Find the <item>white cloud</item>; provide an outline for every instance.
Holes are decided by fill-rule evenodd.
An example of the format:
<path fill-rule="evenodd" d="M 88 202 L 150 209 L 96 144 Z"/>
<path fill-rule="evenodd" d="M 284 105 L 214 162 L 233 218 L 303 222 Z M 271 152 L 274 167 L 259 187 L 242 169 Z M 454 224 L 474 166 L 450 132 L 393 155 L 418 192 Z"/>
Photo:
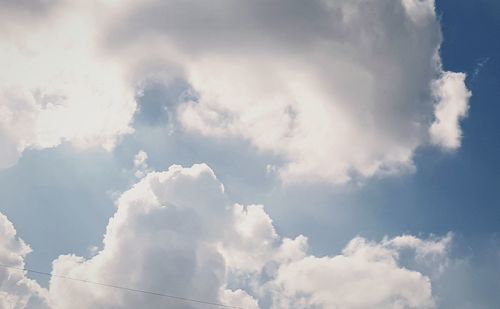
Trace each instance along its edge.
<path fill-rule="evenodd" d="M 421 263 L 420 257 L 434 256 L 426 270 L 436 272 L 447 257 L 450 236 L 426 240 L 407 235 L 375 242 L 359 237 L 352 240 L 340 255 L 317 257 L 307 253 L 307 239 L 300 235 L 294 239 L 284 238 L 278 235 L 269 216 L 261 205 L 231 205 L 227 202 L 223 187 L 209 167 L 202 164 L 187 168 L 172 165 L 167 172 L 151 172 L 119 198 L 117 213 L 110 219 L 104 238 L 102 250 L 89 259 L 70 255 L 61 256 L 53 262 L 53 273 L 71 277 L 248 308 L 429 308 L 435 305 L 431 283 L 432 277 L 403 265 L 399 254 L 408 248 L 415 263 Z M 49 293 L 53 308 L 127 308 L 148 307 L 197 308 L 195 304 L 75 282 L 52 278 Z"/>
<path fill-rule="evenodd" d="M 460 120 L 466 116 L 469 106 L 468 102 L 471 94 L 467 89 L 464 82 L 466 76 L 462 73 L 445 72 L 440 79 L 436 80 L 433 85 L 434 95 L 437 97 L 438 103 L 435 107 L 435 120 L 432 124 L 429 130 L 432 142 L 446 149 L 457 149 L 460 145 L 462 134 L 460 126 Z"/>
<path fill-rule="evenodd" d="M 348 246 L 343 255 L 319 258 L 315 257 L 309 257 L 281 266 L 273 283 L 276 287 L 275 308 L 429 308 L 434 306 L 429 279 L 419 273 L 398 266 L 393 252 L 376 244 L 372 245 L 368 244 L 362 239 L 354 239 Z M 355 248 L 350 248 L 356 241 Z"/>
<path fill-rule="evenodd" d="M 148 156 L 146 152 L 142 150 L 140 150 L 134 157 L 134 162 L 133 160 L 135 173 L 134 174 L 137 178 L 141 178 L 145 176 L 149 171 L 149 168 L 147 162 Z"/>
<path fill-rule="evenodd" d="M 341 255 L 320 258 L 311 256 L 306 257 L 281 266 L 272 284 L 275 288 L 276 297 L 279 302 L 278 308 L 295 308 L 299 307 L 314 308 L 435 308 L 435 301 L 432 295 L 431 280 L 426 276 L 416 271 L 399 266 L 399 255 L 402 248 L 411 247 L 415 253 L 415 259 L 419 261 L 419 254 L 426 254 L 431 252 L 441 258 L 433 261 L 434 267 L 440 268 L 447 258 L 450 236 L 441 239 L 431 240 L 424 240 L 411 236 L 401 236 L 378 243 L 370 242 L 360 237 L 354 239 L 346 246 Z"/>
<path fill-rule="evenodd" d="M 285 162 L 278 172 L 285 182 L 321 181 L 337 183 L 345 182 L 357 175 L 368 177 L 377 174 L 390 174 L 413 168 L 412 156 L 416 148 L 429 142 L 428 130 L 434 118 L 434 105 L 444 103 L 435 101 L 432 84 L 437 77 L 449 74 L 442 71 L 438 52 L 442 36 L 432 0 L 371 1 L 351 0 L 275 1 L 220 1 L 216 4 L 196 1 L 153 1 L 133 5 L 116 19 L 110 45 L 143 73 L 151 62 L 163 64 L 154 68 L 161 71 L 164 67 L 186 79 L 198 94 L 198 100 L 187 102 L 178 109 L 178 117 L 186 128 L 213 137 L 237 136 L 249 141 L 260 150 L 281 156 Z M 455 125 L 454 118 L 438 116 L 444 126 Z"/>
<path fill-rule="evenodd" d="M 25 258 L 27 254 L 31 252 L 31 248 L 16 236 L 16 231 L 14 227 L 7 217 L 0 213 L 0 235 L 3 235 L 0 239 L 0 264 L 4 265 L 0 268 L 0 308 L 18 309 L 25 308 L 35 309 L 48 308 L 46 301 L 46 297 L 47 291 L 42 288 L 33 280 L 26 277 L 26 272 L 18 270 L 25 268 Z M 4 266 L 12 267 L 14 268 L 5 268 Z"/>
<path fill-rule="evenodd" d="M 227 211 L 222 185 L 218 182 L 210 169 L 205 165 L 196 165 L 185 169 L 179 166 L 173 166 L 166 172 L 149 174 L 119 198 L 117 212 L 109 222 L 104 239 L 104 248 L 89 260 L 70 255 L 59 257 L 53 264 L 53 273 L 100 282 L 214 302 L 225 300 L 248 304 L 252 300 L 240 291 L 225 291 L 225 263 L 215 244 L 222 237 L 231 213 Z M 74 284 L 54 279 L 50 283 L 50 294 L 55 308 L 95 308 L 99 307 L 116 308 L 159 307 L 180 308 L 198 308 L 188 303 L 126 291 L 105 289 L 89 285 Z M 82 300 L 74 304 L 75 297 Z"/>
<path fill-rule="evenodd" d="M 421 22 L 422 19 L 429 18 L 429 16 L 434 16 L 435 6 L 434 0 L 402 0 L 403 5 L 410 18 L 415 22 Z"/>
<path fill-rule="evenodd" d="M 469 94 L 463 83 L 463 74 L 442 71 L 438 53 L 441 37 L 433 0 L 385 0 L 368 2 L 363 0 L 312 0 L 238 1 L 224 0 L 213 3 L 194 1 L 95 1 L 49 1 L 40 9 L 29 1 L 24 5 L 8 5 L 8 11 L 15 17 L 2 20 L 0 63 L 3 67 L 0 78 L 0 142 L 4 149 L 0 158 L 0 167 L 12 165 L 25 149 L 54 147 L 65 140 L 83 148 L 101 146 L 110 150 L 120 137 L 132 131 L 129 124 L 136 107 L 134 97 L 150 78 L 164 80 L 186 80 L 198 96 L 197 100 L 184 102 L 176 114 L 184 127 L 207 136 L 223 138 L 234 136 L 248 140 L 259 150 L 283 158 L 276 168 L 283 182 L 322 181 L 340 184 L 358 176 L 369 177 L 378 174 L 390 174 L 414 169 L 412 157 L 416 148 L 429 142 L 448 148 L 459 147 L 461 134 L 458 121 L 466 114 Z"/>
<path fill-rule="evenodd" d="M 11 6 L 2 21 L 3 29 L 0 33 L 0 85 L 0 144 L 3 150 L 0 156 L 0 168 L 13 165 L 25 149 L 37 149 L 55 147 L 65 140 L 80 148 L 99 147 L 111 150 L 120 136 L 132 132 L 129 123 L 135 110 L 134 90 L 128 81 L 127 75 L 122 64 L 103 52 L 99 45 L 99 33 L 102 22 L 96 12 L 80 2 L 62 3 L 54 2 L 35 17 L 35 1 L 24 1 L 27 5 Z"/>

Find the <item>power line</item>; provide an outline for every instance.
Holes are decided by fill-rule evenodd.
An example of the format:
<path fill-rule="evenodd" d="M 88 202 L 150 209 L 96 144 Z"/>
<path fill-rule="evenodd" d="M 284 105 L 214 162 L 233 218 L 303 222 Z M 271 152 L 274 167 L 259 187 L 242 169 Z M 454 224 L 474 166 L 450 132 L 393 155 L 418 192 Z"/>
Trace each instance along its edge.
<path fill-rule="evenodd" d="M 214 306 L 226 308 L 241 309 L 245 309 L 245 308 L 218 303 L 195 299 L 154 292 L 121 286 L 110 284 L 103 283 L 82 279 L 76 278 L 44 272 L 26 268 L 23 268 L 0 264 L 0 267 L 21 271 L 31 272 L 32 273 L 44 275 L 51 277 L 59 278 L 69 280 L 76 281 L 84 283 L 97 285 L 112 288 L 123 290 L 131 292 L 141 293 L 149 295 L 164 297 L 181 301 L 190 302 L 201 304 Z"/>

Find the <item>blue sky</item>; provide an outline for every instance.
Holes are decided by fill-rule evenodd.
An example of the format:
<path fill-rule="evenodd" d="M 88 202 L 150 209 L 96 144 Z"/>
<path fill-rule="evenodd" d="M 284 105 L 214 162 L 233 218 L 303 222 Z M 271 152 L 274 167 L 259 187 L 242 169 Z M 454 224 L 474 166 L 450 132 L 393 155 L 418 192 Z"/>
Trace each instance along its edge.
<path fill-rule="evenodd" d="M 500 160 L 500 126 L 498 122 L 500 89 L 500 4 L 492 0 L 468 1 L 436 1 L 436 18 L 441 28 L 442 41 L 440 51 L 443 72 L 462 72 L 466 74 L 465 85 L 472 92 L 467 116 L 459 122 L 462 135 L 459 148 L 448 149 L 418 140 L 412 150 L 412 167 L 387 175 L 379 171 L 363 177 L 364 169 L 351 162 L 350 168 L 356 175 L 346 182 L 337 182 L 342 173 L 331 174 L 328 181 L 309 181 L 317 171 L 297 174 L 301 181 L 286 183 L 275 170 L 286 169 L 286 158 L 294 158 L 289 151 L 264 145 L 250 133 L 242 137 L 237 134 L 219 135 L 189 129 L 177 112 L 187 98 L 200 102 L 210 90 L 186 80 L 155 77 L 135 95 L 139 107 L 129 124 L 136 132 L 122 135 L 109 151 L 94 147 L 82 148 L 65 136 L 58 145 L 27 147 L 15 163 L 0 170 L 0 210 L 13 224 L 17 233 L 33 250 L 26 258 L 26 267 L 51 272 L 52 262 L 61 255 L 74 254 L 90 259 L 97 253 L 90 248 L 103 249 L 102 239 L 109 219 L 117 212 L 118 197 L 140 180 L 135 176 L 134 157 L 140 150 L 147 152 L 147 171 L 166 171 L 173 163 L 188 167 L 197 163 L 207 163 L 224 186 L 228 204 L 263 204 L 279 236 L 293 238 L 301 234 L 308 237 L 308 254 L 316 256 L 336 256 L 353 239 L 359 236 L 374 242 L 403 235 L 413 235 L 423 240 L 443 237 L 450 231 L 454 238 L 447 252 L 447 268 L 442 273 L 432 268 L 421 272 L 432 279 L 434 306 L 424 302 L 411 308 L 494 308 L 500 304 Z M 141 38 L 139 17 L 122 27 Z M 122 33 L 112 38 L 110 45 L 126 46 L 131 39 Z M 47 277 L 28 274 L 45 288 L 52 290 Z M 187 39 L 185 45 L 203 51 L 205 44 Z M 269 298 L 257 301 L 264 309 L 269 303 Z M 131 60 L 126 52 L 121 52 L 128 61 L 143 65 L 141 61 Z M 302 8 L 304 16 L 317 11 Z M 381 308 L 393 308 L 387 303 L 380 303 Z M 198 35 L 191 28 L 185 35 Z M 417 272 L 429 266 L 414 266 Z M 152 22 L 148 31 L 160 26 Z M 329 308 L 327 303 L 319 303 L 319 307 Z M 386 119 L 377 114 L 373 120 Z M 274 47 L 264 50 L 274 54 Z M 403 257 L 400 262 L 403 268 L 406 262 Z M 190 63 L 184 70 L 192 70 Z M 228 106 L 218 105 L 221 110 Z"/>

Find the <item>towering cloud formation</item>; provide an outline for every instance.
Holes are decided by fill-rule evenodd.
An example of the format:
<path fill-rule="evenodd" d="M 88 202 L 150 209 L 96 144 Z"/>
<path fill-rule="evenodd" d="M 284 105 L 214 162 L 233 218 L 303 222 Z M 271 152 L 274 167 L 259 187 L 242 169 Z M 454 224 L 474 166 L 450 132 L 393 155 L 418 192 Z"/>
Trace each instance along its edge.
<path fill-rule="evenodd" d="M 225 281 L 225 268 L 224 259 L 215 246 L 216 241 L 222 237 L 229 215 L 225 208 L 224 198 L 221 184 L 216 181 L 212 171 L 203 165 L 197 165 L 188 170 L 175 165 L 164 173 L 151 173 L 119 198 L 116 215 L 110 220 L 104 239 L 104 247 L 97 255 L 86 262 L 83 258 L 72 256 L 62 256 L 54 262 L 54 272 L 74 277 L 132 287 L 163 293 L 217 302 Z M 74 307 L 74 296 L 83 299 L 78 308 L 123 308 L 154 307 L 196 308 L 187 303 L 171 302 L 159 297 L 153 297 L 125 291 L 104 289 L 78 284 L 70 284 L 56 279 L 51 282 L 50 291 L 55 308 Z"/>

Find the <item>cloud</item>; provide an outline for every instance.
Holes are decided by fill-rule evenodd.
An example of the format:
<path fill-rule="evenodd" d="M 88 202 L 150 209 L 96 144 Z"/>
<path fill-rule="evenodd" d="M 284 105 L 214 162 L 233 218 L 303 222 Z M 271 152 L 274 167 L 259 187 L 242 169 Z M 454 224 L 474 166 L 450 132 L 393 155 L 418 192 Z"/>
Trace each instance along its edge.
<path fill-rule="evenodd" d="M 318 257 L 308 253 L 307 238 L 301 235 L 293 239 L 280 236 L 276 231 L 269 216 L 262 205 L 232 205 L 228 202 L 222 185 L 207 165 L 201 164 L 186 168 L 172 165 L 166 172 L 150 172 L 117 200 L 117 211 L 109 221 L 101 250 L 89 259 L 72 255 L 61 256 L 53 262 L 53 273 L 81 279 L 249 308 L 368 308 L 372 307 L 395 308 L 430 308 L 435 306 L 431 283 L 432 277 L 402 265 L 404 258 L 399 255 L 410 248 L 409 258 L 420 264 L 420 257 L 434 256 L 427 268 L 431 273 L 440 268 L 447 258 L 450 236 L 426 240 L 407 235 L 375 242 L 359 237 L 352 240 L 339 255 Z M 51 278 L 49 291 L 52 308 L 131 308 L 144 307 L 197 308 L 195 304 L 75 282 Z"/>
<path fill-rule="evenodd" d="M 133 163 L 135 172 L 134 174 L 137 178 L 141 178 L 145 176 L 149 170 L 148 164 L 147 162 L 148 156 L 146 152 L 142 150 L 140 150 L 134 157 Z"/>
<path fill-rule="evenodd" d="M 432 143 L 440 146 L 446 149 L 457 149 L 460 145 L 462 134 L 460 126 L 460 120 L 466 116 L 469 107 L 468 103 L 471 96 L 471 92 L 467 90 L 464 82 L 466 76 L 462 73 L 445 72 L 442 77 L 434 82 L 433 87 L 434 94 L 439 101 L 435 107 L 435 120 L 432 124 L 429 130 L 431 137 Z"/>
<path fill-rule="evenodd" d="M 221 1 L 214 3 L 169 0 L 132 4 L 115 18 L 108 42 L 110 48 L 121 55 L 140 72 L 145 72 L 154 60 L 156 71 L 164 68 L 172 74 L 178 74 L 189 83 L 198 96 L 178 107 L 178 116 L 185 128 L 214 138 L 239 137 L 249 141 L 260 151 L 278 155 L 284 160 L 278 171 L 284 182 L 320 181 L 342 183 L 359 176 L 368 177 L 378 174 L 390 174 L 413 169 L 412 154 L 417 147 L 429 144 L 429 129 L 436 117 L 440 128 L 456 125 L 455 116 L 443 117 L 439 111 L 444 99 L 435 96 L 434 86 L 441 76 L 455 76 L 442 70 L 438 51 L 442 40 L 433 0 L 377 1 L 373 2 L 344 0 L 284 1 Z M 459 93 L 450 97 L 450 105 L 468 105 L 468 100 Z M 460 137 L 447 135 L 438 146 L 456 145 Z M 455 79 L 456 85 L 450 91 L 460 91 L 465 87 L 460 79 Z"/>
<path fill-rule="evenodd" d="M 0 144 L 3 150 L 0 156 L 0 168 L 13 165 L 25 149 L 37 149 L 54 147 L 66 140 L 79 148 L 100 147 L 107 149 L 112 149 L 119 137 L 132 131 L 129 125 L 136 107 L 134 89 L 130 84 L 123 66 L 99 48 L 98 32 L 102 22 L 90 8 L 79 2 L 65 3 L 47 2 L 43 14 L 39 13 L 35 19 L 25 15 L 34 14 L 34 6 L 43 5 L 38 1 L 23 1 L 9 8 L 17 13 L 3 19 L 1 23 L 6 25 L 0 33 L 0 64 L 2 68 L 0 75 Z"/>
<path fill-rule="evenodd" d="M 248 302 L 248 297 L 237 291 L 233 293 L 224 291 L 225 273 L 224 259 L 215 246 L 216 240 L 221 238 L 229 217 L 224 199 L 223 188 L 207 165 L 196 165 L 185 169 L 179 166 L 173 166 L 166 172 L 149 174 L 120 197 L 117 203 L 118 210 L 108 224 L 102 250 L 89 260 L 71 255 L 59 257 L 53 264 L 53 273 L 90 280 L 213 302 L 218 302 L 220 293 L 227 299 Z M 53 278 L 50 283 L 50 294 L 55 308 L 75 307 L 74 296 L 82 300 L 75 308 L 92 308 L 97 307 L 118 308 L 156 307 L 167 306 L 171 308 L 197 308 L 191 304 L 127 291 L 103 289 L 99 287 L 70 284 Z"/>
<path fill-rule="evenodd" d="M 344 183 L 356 177 L 391 174 L 414 169 L 412 157 L 415 149 L 423 145 L 434 144 L 448 149 L 458 147 L 461 139 L 459 120 L 465 116 L 470 95 L 463 82 L 464 74 L 443 71 L 438 52 L 442 40 L 433 0 L 387 0 L 368 2 L 362 0 L 264 1 L 220 1 L 216 4 L 196 1 L 93 1 L 89 2 L 51 1 L 41 3 L 28 1 L 8 7 L 15 17 L 2 20 L 0 63 L 3 69 L 0 76 L 0 142 L 5 150 L 0 157 L 0 168 L 14 164 L 24 150 L 54 147 L 65 141 L 82 148 L 97 147 L 112 149 L 121 136 L 133 132 L 130 126 L 136 107 L 135 97 L 159 83 L 165 83 L 169 92 L 162 104 L 146 104 L 140 108 L 137 120 L 153 124 L 172 123 L 174 116 L 189 131 L 216 138 L 236 137 L 248 141 L 259 151 L 280 157 L 282 161 L 274 168 L 284 182 L 317 182 Z M 182 94 L 173 84 L 182 85 Z"/>
<path fill-rule="evenodd" d="M 310 256 L 280 266 L 272 285 L 279 305 L 275 308 L 429 308 L 434 308 L 436 304 L 432 294 L 431 283 L 430 279 L 421 273 L 400 266 L 400 257 L 401 249 L 407 246 L 412 248 L 416 254 L 415 260 L 422 254 L 433 252 L 440 261 L 433 261 L 434 265 L 443 265 L 447 258 L 447 249 L 450 241 L 450 237 L 434 240 L 423 240 L 410 236 L 403 236 L 377 243 L 368 241 L 360 237 L 353 239 L 344 249 L 341 255 L 321 258 Z M 403 243 L 404 239 L 411 241 Z"/>
<path fill-rule="evenodd" d="M 277 302 L 274 308 L 431 308 L 435 306 L 431 293 L 430 281 L 419 273 L 397 267 L 392 259 L 372 260 L 372 253 L 378 259 L 377 252 L 365 252 L 374 248 L 358 248 L 362 253 L 352 252 L 348 255 L 337 256 L 330 258 L 322 258 L 310 257 L 282 266 L 279 270 L 277 277 L 273 283 L 276 285 Z"/>
<path fill-rule="evenodd" d="M 0 308 L 13 308 L 11 309 L 30 308 L 37 309 L 44 308 L 48 308 L 46 301 L 47 291 L 39 286 L 35 281 L 26 277 L 26 272 L 10 268 L 0 267 Z M 32 249 L 16 236 L 16 231 L 14 227 L 7 217 L 0 213 L 0 235 L 3 235 L 0 239 L 0 264 L 7 266 L 21 269 L 25 267 L 25 256 L 29 253 Z"/>

